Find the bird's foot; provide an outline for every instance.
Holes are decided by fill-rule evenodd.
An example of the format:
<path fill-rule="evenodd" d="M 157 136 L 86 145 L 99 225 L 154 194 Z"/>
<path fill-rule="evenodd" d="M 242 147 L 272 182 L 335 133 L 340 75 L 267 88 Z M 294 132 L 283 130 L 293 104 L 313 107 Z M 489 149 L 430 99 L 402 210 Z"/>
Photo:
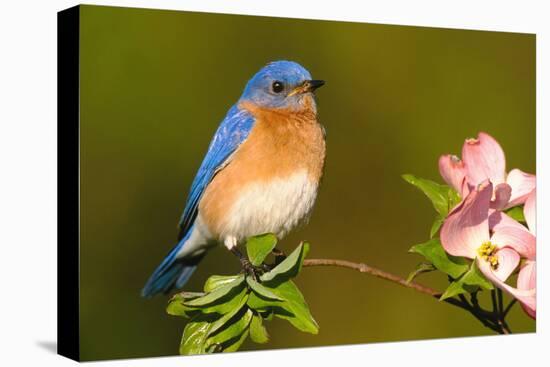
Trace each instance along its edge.
<path fill-rule="evenodd" d="M 243 255 L 235 246 L 231 250 L 239 259 L 242 269 L 241 273 L 243 273 L 248 276 L 252 277 L 254 280 L 258 281 L 259 277 L 264 273 L 271 270 L 271 269 L 267 264 L 263 264 L 259 266 L 256 266 L 251 263 L 248 258 Z"/>
<path fill-rule="evenodd" d="M 240 261 L 241 261 L 242 271 L 245 275 L 252 277 L 254 280 L 258 281 L 260 276 L 267 271 L 268 266 L 265 264 L 258 266 L 253 265 L 249 260 L 245 258 L 241 258 Z"/>

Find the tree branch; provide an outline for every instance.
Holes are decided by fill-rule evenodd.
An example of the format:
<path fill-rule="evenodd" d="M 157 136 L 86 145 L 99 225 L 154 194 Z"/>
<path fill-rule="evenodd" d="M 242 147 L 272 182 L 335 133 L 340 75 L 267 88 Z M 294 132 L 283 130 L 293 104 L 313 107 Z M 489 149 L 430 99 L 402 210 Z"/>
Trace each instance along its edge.
<path fill-rule="evenodd" d="M 324 266 L 330 266 L 341 267 L 351 269 L 393 282 L 402 286 L 430 296 L 437 299 L 441 297 L 442 293 L 432 288 L 413 282 L 407 282 L 407 280 L 399 276 L 368 265 L 363 263 L 357 263 L 345 260 L 333 259 L 305 259 L 303 263 L 303 267 Z M 485 326 L 500 334 L 507 334 L 511 333 L 503 318 L 501 313 L 496 314 L 482 309 L 477 302 L 476 296 L 471 305 L 463 295 L 460 299 L 452 298 L 448 298 L 443 301 L 454 306 L 461 308 L 469 312 Z"/>
<path fill-rule="evenodd" d="M 303 267 L 320 266 L 333 266 L 349 268 L 363 273 L 367 273 L 376 277 L 387 280 L 408 288 L 411 288 L 419 292 L 438 298 L 442 295 L 442 293 L 434 289 L 413 282 L 409 282 L 405 279 L 377 268 L 372 267 L 363 263 L 355 263 L 347 260 L 329 259 L 305 259 L 303 263 Z"/>

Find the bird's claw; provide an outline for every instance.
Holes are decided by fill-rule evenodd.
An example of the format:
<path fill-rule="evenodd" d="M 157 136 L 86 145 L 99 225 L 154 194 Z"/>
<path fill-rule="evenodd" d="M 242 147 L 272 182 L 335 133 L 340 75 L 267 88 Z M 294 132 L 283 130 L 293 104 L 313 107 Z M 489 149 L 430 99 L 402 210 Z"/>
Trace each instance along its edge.
<path fill-rule="evenodd" d="M 265 264 L 260 265 L 262 266 L 255 266 L 247 259 L 245 258 L 241 259 L 242 272 L 246 275 L 252 277 L 257 282 L 259 278 L 266 270 L 265 266 L 268 266 Z"/>

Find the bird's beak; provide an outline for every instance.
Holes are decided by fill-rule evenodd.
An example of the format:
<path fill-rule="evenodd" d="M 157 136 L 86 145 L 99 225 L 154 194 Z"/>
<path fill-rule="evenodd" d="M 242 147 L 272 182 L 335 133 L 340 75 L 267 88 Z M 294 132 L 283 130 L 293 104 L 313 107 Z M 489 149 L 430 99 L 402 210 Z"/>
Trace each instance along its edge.
<path fill-rule="evenodd" d="M 290 92 L 288 96 L 293 96 L 293 95 L 305 93 L 314 91 L 325 84 L 325 81 L 321 80 L 307 80 L 304 82 L 299 86 Z"/>
<path fill-rule="evenodd" d="M 326 81 L 322 80 L 309 80 L 304 83 L 304 89 L 305 87 L 306 91 L 311 92 L 324 85 Z"/>

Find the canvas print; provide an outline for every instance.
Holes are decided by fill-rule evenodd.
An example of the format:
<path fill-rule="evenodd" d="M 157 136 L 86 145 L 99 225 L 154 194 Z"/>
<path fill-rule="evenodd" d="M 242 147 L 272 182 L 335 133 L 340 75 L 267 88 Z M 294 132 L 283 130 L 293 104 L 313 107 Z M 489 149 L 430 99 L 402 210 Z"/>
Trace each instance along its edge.
<path fill-rule="evenodd" d="M 59 353 L 81 360 L 91 360 L 214 353 L 536 332 L 535 34 L 528 34 L 95 6 L 84 5 L 59 13 L 59 113 L 60 175 L 60 203 Z"/>

